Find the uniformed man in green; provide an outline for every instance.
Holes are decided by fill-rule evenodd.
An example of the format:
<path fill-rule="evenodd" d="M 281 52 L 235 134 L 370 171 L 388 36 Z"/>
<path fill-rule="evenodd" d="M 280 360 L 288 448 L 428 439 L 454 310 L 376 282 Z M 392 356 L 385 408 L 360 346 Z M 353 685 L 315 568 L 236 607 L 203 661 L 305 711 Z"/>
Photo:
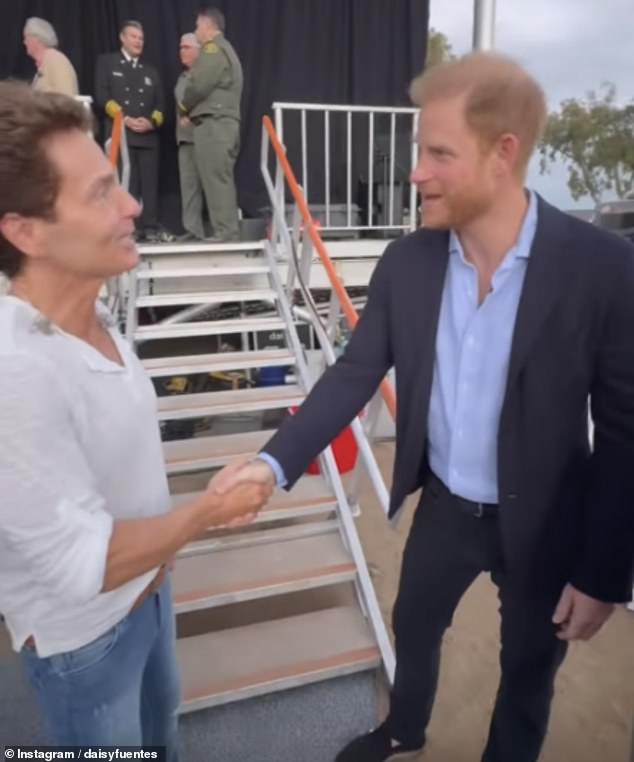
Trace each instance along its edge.
<path fill-rule="evenodd" d="M 217 8 L 207 8 L 200 11 L 197 18 L 196 34 L 201 46 L 199 57 L 190 70 L 188 81 L 180 106 L 182 113 L 188 116 L 194 126 L 194 150 L 196 163 L 203 187 L 215 241 L 234 241 L 239 239 L 238 208 L 234 177 L 234 166 L 239 152 L 240 138 L 240 102 L 243 84 L 242 66 L 234 49 L 224 36 L 225 20 L 223 15 Z"/>
<path fill-rule="evenodd" d="M 182 210 L 182 223 L 186 233 L 178 240 L 187 241 L 203 239 L 205 235 L 203 221 L 203 207 L 204 203 L 202 186 L 194 155 L 194 147 L 193 126 L 188 116 L 181 114 L 177 105 L 176 123 L 176 140 L 178 147 L 178 157 Z M 198 57 L 200 49 L 200 45 L 195 34 L 188 33 L 181 36 L 179 51 L 181 62 L 184 68 L 175 86 L 175 99 L 177 104 L 181 102 L 187 86 L 191 68 Z"/>

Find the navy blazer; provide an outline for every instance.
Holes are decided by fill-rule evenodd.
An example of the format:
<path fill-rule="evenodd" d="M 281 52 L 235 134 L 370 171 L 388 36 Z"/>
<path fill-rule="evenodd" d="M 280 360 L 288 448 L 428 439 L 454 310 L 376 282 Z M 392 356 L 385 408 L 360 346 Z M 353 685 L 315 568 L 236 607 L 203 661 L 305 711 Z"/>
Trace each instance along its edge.
<path fill-rule="evenodd" d="M 506 389 L 498 435 L 499 520 L 507 568 L 526 584 L 549 591 L 568 582 L 587 594 L 604 601 L 623 602 L 631 598 L 634 561 L 634 247 L 624 239 L 568 215 L 539 199 L 539 219 L 516 319 Z M 388 245 L 372 276 L 367 304 L 343 356 L 319 380 L 295 416 L 289 417 L 263 449 L 279 461 L 291 487 L 318 452 L 325 448 L 371 398 L 388 369 L 395 367 L 397 400 L 396 450 L 389 516 L 396 514 L 407 495 L 422 485 L 427 475 L 426 437 L 438 322 L 448 256 L 448 232 L 421 229 Z M 588 403 L 590 398 L 595 429 L 593 449 L 588 440 Z"/>

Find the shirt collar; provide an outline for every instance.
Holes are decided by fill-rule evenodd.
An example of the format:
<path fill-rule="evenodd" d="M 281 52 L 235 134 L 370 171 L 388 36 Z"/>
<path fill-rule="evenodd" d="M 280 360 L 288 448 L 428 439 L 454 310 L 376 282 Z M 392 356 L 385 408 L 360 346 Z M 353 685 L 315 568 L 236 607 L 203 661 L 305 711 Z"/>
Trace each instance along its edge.
<path fill-rule="evenodd" d="M 61 336 L 66 338 L 77 350 L 82 359 L 92 371 L 110 373 L 125 373 L 128 366 L 125 347 L 117 332 L 112 330 L 116 325 L 116 320 L 104 304 L 99 301 L 96 304 L 96 312 L 105 329 L 109 331 L 125 365 L 113 362 L 94 347 L 76 336 L 65 332 L 49 318 L 33 306 L 30 302 L 10 294 L 0 298 L 5 299 L 16 305 L 27 324 L 30 333 L 48 336 Z"/>
<path fill-rule="evenodd" d="M 528 206 L 516 243 L 508 253 L 506 259 L 517 258 L 529 259 L 532 245 L 536 232 L 538 220 L 538 208 L 537 197 L 534 191 L 528 189 Z M 450 229 L 449 249 L 449 253 L 458 255 L 464 258 L 463 249 L 456 231 Z"/>
<path fill-rule="evenodd" d="M 121 50 L 122 54 L 128 63 L 132 63 L 136 66 L 138 64 L 139 60 L 138 58 L 134 58 L 128 54 L 126 50 L 123 47 Z"/>

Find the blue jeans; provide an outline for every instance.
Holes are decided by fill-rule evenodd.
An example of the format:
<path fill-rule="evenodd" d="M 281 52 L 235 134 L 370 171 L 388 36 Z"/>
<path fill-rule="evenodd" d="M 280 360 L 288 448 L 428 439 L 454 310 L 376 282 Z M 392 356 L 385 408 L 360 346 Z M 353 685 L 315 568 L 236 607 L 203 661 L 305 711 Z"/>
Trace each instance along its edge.
<path fill-rule="evenodd" d="M 96 640 L 76 650 L 40 659 L 34 651 L 24 648 L 22 653 L 28 676 L 36 691 L 38 700 L 46 720 L 51 740 L 59 745 L 165 746 L 167 762 L 178 762 L 177 710 L 180 702 L 180 689 L 175 649 L 175 620 L 171 600 L 171 586 L 168 578 L 161 588 L 110 630 Z"/>

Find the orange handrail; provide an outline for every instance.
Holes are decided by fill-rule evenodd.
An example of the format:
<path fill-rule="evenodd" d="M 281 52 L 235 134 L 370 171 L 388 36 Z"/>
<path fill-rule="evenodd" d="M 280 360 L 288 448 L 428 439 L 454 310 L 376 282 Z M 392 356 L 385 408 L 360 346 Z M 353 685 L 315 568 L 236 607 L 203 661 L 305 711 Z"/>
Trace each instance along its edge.
<path fill-rule="evenodd" d="M 283 147 L 280 141 L 270 118 L 266 114 L 263 118 L 263 124 L 288 183 L 291 193 L 303 219 L 304 226 L 319 257 L 332 287 L 336 294 L 349 326 L 352 330 L 357 323 L 359 316 L 328 254 L 310 213 L 304 196 L 298 184 Z M 394 390 L 389 380 L 384 379 L 381 384 L 381 395 L 393 418 L 396 418 L 396 399 Z"/>
<path fill-rule="evenodd" d="M 123 112 L 119 111 L 115 116 L 113 120 L 113 124 L 109 154 L 109 159 L 112 165 L 116 168 L 118 164 L 119 154 L 121 143 L 122 132 L 124 128 L 123 119 Z"/>

